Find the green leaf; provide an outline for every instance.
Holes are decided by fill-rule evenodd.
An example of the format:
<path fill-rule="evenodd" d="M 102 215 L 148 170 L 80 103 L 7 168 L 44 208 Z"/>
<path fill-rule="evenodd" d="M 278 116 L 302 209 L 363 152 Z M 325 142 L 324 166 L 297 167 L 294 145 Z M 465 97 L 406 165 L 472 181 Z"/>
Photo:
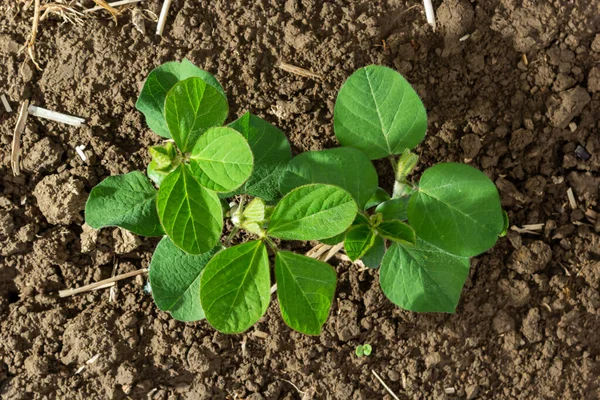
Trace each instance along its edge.
<path fill-rule="evenodd" d="M 380 204 L 391 199 L 391 196 L 383 189 L 379 187 L 378 187 L 376 191 L 373 195 L 367 202 L 364 208 L 366 210 L 379 205 Z"/>
<path fill-rule="evenodd" d="M 292 159 L 280 183 L 281 192 L 285 194 L 300 186 L 313 183 L 329 184 L 341 187 L 350 193 L 358 204 L 359 208 L 363 209 L 365 205 L 377 190 L 378 179 L 377 172 L 367 156 L 362 151 L 346 147 L 312 151 L 302 153 Z"/>
<path fill-rule="evenodd" d="M 200 279 L 202 272 L 209 261 L 223 247 L 219 246 L 206 253 L 198 255 L 190 255 L 178 248 L 168 237 L 164 237 L 158 245 L 153 255 L 149 270 L 149 279 L 152 290 L 152 296 L 159 309 L 170 312 L 175 320 L 186 321 L 195 321 L 204 319 L 205 315 L 200 302 Z"/>
<path fill-rule="evenodd" d="M 158 67 L 151 72 L 145 82 L 144 86 L 136 103 L 136 108 L 144 114 L 148 125 L 154 132 L 163 137 L 167 138 L 171 137 L 164 115 L 165 100 L 168 92 L 177 82 L 192 77 L 199 77 L 212 86 L 225 97 L 225 93 L 223 89 L 216 79 L 209 73 L 196 67 L 185 58 L 181 63 L 175 62 L 168 62 Z"/>
<path fill-rule="evenodd" d="M 225 333 L 239 333 L 245 331 L 262 317 L 266 312 L 270 299 L 270 280 L 269 261 L 266 247 L 262 241 L 252 241 L 229 248 L 217 254 L 208 264 L 201 278 L 200 300 L 209 323 L 218 330 Z"/>
<path fill-rule="evenodd" d="M 152 146 L 149 149 L 152 159 L 147 168 L 147 175 L 158 187 L 162 182 L 162 180 L 180 164 L 181 159 L 173 142 L 166 142 L 164 145 Z"/>
<path fill-rule="evenodd" d="M 503 229 L 504 221 L 498 192 L 492 181 L 482 172 L 465 164 L 445 163 L 435 166 L 425 171 L 421 178 L 418 191 L 412 196 L 408 206 L 408 219 L 418 236 L 441 249 L 460 256 L 474 256 L 485 251 L 494 245 Z"/>
<path fill-rule="evenodd" d="M 504 210 L 502 210 L 504 222 L 503 229 L 499 236 L 500 237 L 504 237 L 506 234 L 509 228 L 510 224 L 509 217 L 506 211 Z"/>
<path fill-rule="evenodd" d="M 164 114 L 170 134 L 183 153 L 191 151 L 199 137 L 209 128 L 223 124 L 228 114 L 228 106 L 227 101 L 223 94 L 200 78 L 192 77 L 175 84 L 166 96 Z"/>
<path fill-rule="evenodd" d="M 363 345 L 363 353 L 365 356 L 369 356 L 372 352 L 372 346 L 370 344 L 367 344 Z"/>
<path fill-rule="evenodd" d="M 201 254 L 209 251 L 216 245 L 220 238 L 223 226 L 223 213 L 220 201 L 215 193 L 204 188 L 194 179 L 187 165 L 181 165 L 164 179 L 160 187 L 157 199 L 158 216 L 167 234 L 178 247 L 190 254 Z"/>
<path fill-rule="evenodd" d="M 346 232 L 343 232 L 339 234 L 329 238 L 321 239 L 319 241 L 324 244 L 333 246 L 343 242 L 346 234 Z"/>
<path fill-rule="evenodd" d="M 229 196 L 242 193 L 261 198 L 267 201 L 272 201 L 281 197 L 279 190 L 279 181 L 292 155 L 289 143 L 284 133 L 280 130 L 259 117 L 248 112 L 234 122 L 228 125 L 242 134 L 247 140 L 254 155 L 254 168 L 252 174 L 246 183 L 237 191 Z"/>
<path fill-rule="evenodd" d="M 164 234 L 156 210 L 156 200 L 157 192 L 149 179 L 139 171 L 135 171 L 128 174 L 108 177 L 92 189 L 85 208 L 85 219 L 87 224 L 95 229 L 112 226 L 118 226 L 139 235 L 146 236 L 160 236 Z"/>
<path fill-rule="evenodd" d="M 408 204 L 411 197 L 404 197 L 400 198 L 395 198 L 384 202 L 378 205 L 375 210 L 375 213 L 379 213 L 383 215 L 383 220 L 387 221 L 398 220 L 403 221 L 408 219 L 407 214 Z"/>
<path fill-rule="evenodd" d="M 369 225 L 356 225 L 349 228 L 345 235 L 344 246 L 346 253 L 351 260 L 355 261 L 363 256 L 374 244 L 376 234 L 373 231 Z"/>
<path fill-rule="evenodd" d="M 408 225 L 402 222 L 397 220 L 391 221 L 385 221 L 378 225 L 377 228 L 378 233 L 384 238 L 397 242 L 414 245 L 416 242 L 416 235 L 414 230 Z"/>
<path fill-rule="evenodd" d="M 353 221 L 357 213 L 357 206 L 351 195 L 340 187 L 322 184 L 313 184 L 300 187 L 287 194 L 277 205 L 273 212 L 267 233 L 272 236 L 282 239 L 291 240 L 316 240 L 328 238 L 344 232 Z"/>
<path fill-rule="evenodd" d="M 248 232 L 256 234 L 260 236 L 264 236 L 264 230 L 263 226 L 265 223 L 267 211 L 266 204 L 262 199 L 258 198 L 254 198 L 246 207 L 243 211 L 242 218 L 240 226 Z"/>
<path fill-rule="evenodd" d="M 147 170 L 147 175 L 156 186 L 160 187 L 161 184 L 164 179 L 165 178 L 169 175 L 171 171 L 164 171 L 160 168 L 157 165 L 155 161 L 151 161 L 148 165 Z"/>
<path fill-rule="evenodd" d="M 356 347 L 355 352 L 356 356 L 359 357 L 363 357 L 364 353 L 364 347 L 361 345 L 360 345 Z"/>
<path fill-rule="evenodd" d="M 233 129 L 225 127 L 209 128 L 197 141 L 190 156 L 190 164 L 195 178 L 206 188 L 219 192 L 228 192 L 242 185 L 250 176 L 253 166 L 253 154 L 245 138 Z"/>
<path fill-rule="evenodd" d="M 406 148 L 411 149 L 421 142 L 424 137 L 427 127 L 427 118 L 425 109 L 418 95 L 410 85 L 398 72 L 383 66 L 372 65 L 360 69 L 351 75 L 341 88 L 336 101 L 334 112 L 334 128 L 336 136 L 342 145 L 356 148 L 366 153 L 370 159 L 378 159 L 394 154 L 401 154 Z"/>
<path fill-rule="evenodd" d="M 336 273 L 330 265 L 321 261 L 301 255 L 285 251 L 278 251 L 276 257 L 275 272 L 276 276 L 278 300 L 283 318 L 287 325 L 300 332 L 311 335 L 319 335 L 330 311 L 337 281 Z"/>
<path fill-rule="evenodd" d="M 444 312 L 453 313 L 458 303 L 462 289 L 469 272 L 469 259 L 448 253 L 418 238 L 415 246 L 404 246 L 400 244 L 393 244 L 389 249 L 384 257 L 380 272 L 380 285 L 385 295 L 395 304 L 407 310 L 418 312 Z"/>
<path fill-rule="evenodd" d="M 372 246 L 361 258 L 361 260 L 366 267 L 374 269 L 381 267 L 382 260 L 386 252 L 385 241 L 380 235 L 376 235 L 374 242 Z"/>

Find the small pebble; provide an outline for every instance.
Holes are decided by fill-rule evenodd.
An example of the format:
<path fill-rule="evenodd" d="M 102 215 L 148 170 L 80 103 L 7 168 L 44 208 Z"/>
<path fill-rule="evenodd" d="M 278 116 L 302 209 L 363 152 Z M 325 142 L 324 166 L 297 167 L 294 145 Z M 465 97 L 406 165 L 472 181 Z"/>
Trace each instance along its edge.
<path fill-rule="evenodd" d="M 574 151 L 575 155 L 579 158 L 585 161 L 589 160 L 591 156 L 587 150 L 582 146 L 581 145 L 577 145 L 576 149 Z"/>

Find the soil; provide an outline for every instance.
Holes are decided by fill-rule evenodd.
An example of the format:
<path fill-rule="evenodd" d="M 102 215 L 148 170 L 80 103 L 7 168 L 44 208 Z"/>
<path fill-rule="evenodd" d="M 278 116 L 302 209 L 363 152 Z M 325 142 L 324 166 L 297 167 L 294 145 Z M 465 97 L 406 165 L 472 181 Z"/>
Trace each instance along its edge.
<path fill-rule="evenodd" d="M 18 12 L 14 0 L 0 4 L 0 88 L 15 110 L 25 98 L 40 106 L 86 118 L 87 124 L 79 129 L 30 117 L 23 139 L 22 175 L 13 177 L 10 167 L 10 149 L 16 112 L 0 114 L 0 397 L 7 399 L 392 399 L 370 371 L 375 371 L 401 399 L 600 399 L 600 221 L 597 217 L 600 179 L 600 0 L 434 0 L 438 21 L 437 33 L 426 24 L 421 3 L 412 0 L 284 1 L 266 0 L 206 1 L 174 0 L 162 39 L 153 34 L 155 23 L 145 19 L 146 36 L 134 29 L 131 9 L 120 15 L 117 25 L 102 11 L 76 25 L 53 15 L 41 22 L 36 51 L 42 71 L 18 51 L 28 38 L 32 11 Z M 285 130 L 296 152 L 336 146 L 331 117 L 338 88 L 355 69 L 373 63 L 391 66 L 406 76 L 422 97 L 429 113 L 429 134 L 418 150 L 422 168 L 443 161 L 465 162 L 483 170 L 497 184 L 513 227 L 543 223 L 542 229 L 514 229 L 491 250 L 472 260 L 472 268 L 456 315 L 405 313 L 386 300 L 378 285 L 378 274 L 335 261 L 340 280 L 333 309 L 321 337 L 306 337 L 285 327 L 274 300 L 266 316 L 246 334 L 230 336 L 217 333 L 204 322 L 185 324 L 156 309 L 141 277 L 120 282 L 113 291 L 103 290 L 61 299 L 57 291 L 106 278 L 148 266 L 156 240 L 134 238 L 115 228 L 97 232 L 83 224 L 82 208 L 91 187 L 107 176 L 144 168 L 149 159 L 145 147 L 160 140 L 148 128 L 134 104 L 146 74 L 160 63 L 185 57 L 217 76 L 229 95 L 232 119 L 248 109 Z M 282 60 L 325 76 L 322 81 L 292 75 L 276 67 Z M 377 163 L 382 185 L 389 187 L 392 177 L 386 163 Z M 359 359 L 354 354 L 355 346 L 370 342 L 374 353 Z M 162 1 L 147 0 L 136 7 L 159 14 Z M 83 144 L 88 161 L 82 161 L 74 149 Z M 573 208 L 566 194 L 571 188 L 577 205 Z M 255 329 L 269 334 L 265 340 L 252 334 Z"/>

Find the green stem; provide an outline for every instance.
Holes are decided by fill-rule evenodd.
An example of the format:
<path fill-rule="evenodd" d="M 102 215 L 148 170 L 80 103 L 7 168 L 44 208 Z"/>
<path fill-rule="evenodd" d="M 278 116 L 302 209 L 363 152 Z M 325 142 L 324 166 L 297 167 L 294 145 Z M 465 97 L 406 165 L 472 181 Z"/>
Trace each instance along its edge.
<path fill-rule="evenodd" d="M 274 253 L 277 253 L 279 250 L 276 244 L 272 239 L 267 236 L 266 235 L 263 239 L 271 249 Z"/>
<path fill-rule="evenodd" d="M 239 232 L 239 228 L 238 227 L 234 227 L 226 239 L 224 246 L 227 248 L 229 247 L 234 236 Z"/>

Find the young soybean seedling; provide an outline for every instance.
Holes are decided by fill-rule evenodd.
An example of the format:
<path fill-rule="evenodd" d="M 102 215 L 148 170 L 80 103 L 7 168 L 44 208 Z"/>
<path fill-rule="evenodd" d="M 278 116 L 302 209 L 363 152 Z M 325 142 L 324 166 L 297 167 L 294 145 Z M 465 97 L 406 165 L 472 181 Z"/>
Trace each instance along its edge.
<path fill-rule="evenodd" d="M 362 345 L 356 346 L 355 353 L 359 358 L 365 356 L 369 356 L 372 352 L 372 348 L 370 344 L 366 344 Z"/>

